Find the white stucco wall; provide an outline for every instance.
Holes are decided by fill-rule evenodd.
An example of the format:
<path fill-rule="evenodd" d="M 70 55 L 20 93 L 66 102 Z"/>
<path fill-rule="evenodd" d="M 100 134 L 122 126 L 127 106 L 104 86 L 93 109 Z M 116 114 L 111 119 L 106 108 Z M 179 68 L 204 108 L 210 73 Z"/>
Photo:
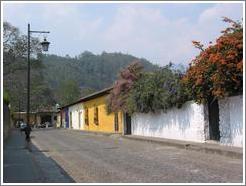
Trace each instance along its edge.
<path fill-rule="evenodd" d="M 184 104 L 180 109 L 175 108 L 171 109 L 166 113 L 161 112 L 156 114 L 150 113 L 145 114 L 141 113 L 137 113 L 132 116 L 132 134 L 137 135 L 155 137 L 159 137 L 171 139 L 185 140 L 189 141 L 204 142 L 205 140 L 205 126 L 206 124 L 204 112 L 204 105 L 200 105 L 190 101 Z"/>
<path fill-rule="evenodd" d="M 61 124 L 61 118 L 60 113 L 57 113 L 57 116 L 56 127 L 59 128 Z"/>
<path fill-rule="evenodd" d="M 220 137 L 221 135 L 220 142 L 223 144 L 241 147 L 243 147 L 243 96 L 241 95 L 239 96 L 235 96 L 219 100 L 219 104 L 220 124 Z"/>
<path fill-rule="evenodd" d="M 83 111 L 84 113 L 83 105 L 82 103 L 78 103 L 78 104 L 73 105 L 69 107 L 69 122 L 70 124 L 72 119 L 72 128 L 69 124 L 70 128 L 77 129 L 84 129 L 84 122 L 83 115 L 84 117 Z M 70 118 L 70 111 L 72 114 L 72 118 Z"/>

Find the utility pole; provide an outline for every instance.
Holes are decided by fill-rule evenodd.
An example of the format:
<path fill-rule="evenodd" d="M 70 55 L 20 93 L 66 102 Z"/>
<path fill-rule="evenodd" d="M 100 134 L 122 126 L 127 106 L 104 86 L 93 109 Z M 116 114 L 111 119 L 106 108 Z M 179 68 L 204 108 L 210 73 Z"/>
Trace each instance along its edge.
<path fill-rule="evenodd" d="M 18 125 L 20 122 L 20 109 L 21 111 L 20 106 L 20 98 L 19 100 L 19 116 Z"/>
<path fill-rule="evenodd" d="M 30 25 L 28 22 L 28 46 L 27 46 L 28 48 L 27 53 L 28 51 L 27 56 L 28 63 L 27 76 L 27 124 L 29 128 L 30 126 L 30 46 L 31 48 L 30 43 L 30 39 L 31 33 L 51 33 L 48 31 L 34 31 L 30 30 Z M 48 51 L 48 47 L 50 43 L 51 42 L 46 41 L 46 40 L 45 38 L 43 42 L 41 42 L 41 43 L 43 50 L 44 51 Z"/>

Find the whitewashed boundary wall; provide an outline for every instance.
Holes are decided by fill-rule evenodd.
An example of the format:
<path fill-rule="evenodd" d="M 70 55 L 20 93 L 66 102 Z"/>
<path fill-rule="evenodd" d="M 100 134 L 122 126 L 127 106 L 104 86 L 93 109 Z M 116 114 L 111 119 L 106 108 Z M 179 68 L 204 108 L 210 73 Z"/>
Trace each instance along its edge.
<path fill-rule="evenodd" d="M 234 146 L 243 147 L 243 96 L 241 95 L 239 96 L 234 96 L 219 100 L 219 105 L 220 125 L 220 137 L 221 135 L 220 141 L 222 144 Z"/>
<path fill-rule="evenodd" d="M 137 135 L 155 137 L 159 137 L 172 139 L 192 141 L 201 142 L 205 142 L 205 133 L 206 119 L 204 113 L 204 105 L 200 105 L 193 102 L 194 101 L 189 101 L 184 104 L 180 109 L 176 108 L 172 108 L 165 113 L 164 112 L 156 113 L 137 113 L 132 116 L 132 134 Z"/>
<path fill-rule="evenodd" d="M 209 139 L 209 135 L 208 110 L 207 105 L 199 104 L 194 103 L 193 101 L 189 101 L 184 104 L 180 109 L 176 108 L 169 109 L 166 113 L 162 112 L 156 113 L 136 113 L 132 115 L 132 124 L 131 129 L 133 135 L 136 135 L 152 137 L 156 137 L 181 140 L 199 142 L 204 142 Z M 241 147 L 243 147 L 243 96 L 239 95 L 222 99 L 218 101 L 219 105 L 219 117 L 220 143 L 226 145 Z"/>

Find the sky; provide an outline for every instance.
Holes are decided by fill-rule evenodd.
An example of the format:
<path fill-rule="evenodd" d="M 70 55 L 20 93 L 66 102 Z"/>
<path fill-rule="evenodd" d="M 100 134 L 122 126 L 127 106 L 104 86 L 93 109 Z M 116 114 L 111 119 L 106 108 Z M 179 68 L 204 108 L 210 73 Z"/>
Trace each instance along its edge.
<path fill-rule="evenodd" d="M 243 3 L 139 3 L 44 3 L 9 3 L 5 2 L 3 5 L 3 20 L 9 22 L 13 25 L 19 28 L 22 33 L 26 34 L 27 30 L 27 24 L 31 23 L 31 30 L 51 31 L 47 36 L 47 40 L 51 42 L 50 48 L 48 54 L 54 54 L 62 56 L 69 55 L 73 57 L 85 51 L 89 51 L 100 55 L 103 51 L 108 52 L 120 52 L 130 54 L 140 58 L 144 58 L 155 64 L 163 66 L 171 62 L 178 64 L 188 65 L 191 60 L 200 52 L 192 46 L 192 40 L 201 41 L 205 46 L 211 41 L 214 43 L 216 39 L 221 35 L 220 31 L 229 26 L 221 20 L 223 15 L 234 20 L 242 20 L 243 16 Z M 45 37 L 41 34 L 36 34 L 32 36 L 39 37 L 41 41 Z"/>

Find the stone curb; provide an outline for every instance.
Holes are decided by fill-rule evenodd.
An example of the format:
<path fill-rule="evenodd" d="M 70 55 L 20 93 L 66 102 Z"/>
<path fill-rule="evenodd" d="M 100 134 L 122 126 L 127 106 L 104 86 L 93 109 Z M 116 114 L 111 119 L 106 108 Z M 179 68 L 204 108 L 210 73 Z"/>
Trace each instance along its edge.
<path fill-rule="evenodd" d="M 122 134 L 120 133 L 113 133 L 103 132 L 89 131 L 82 130 L 76 129 L 67 129 L 69 130 L 82 133 L 87 134 L 95 135 L 102 136 L 122 136 Z"/>
<path fill-rule="evenodd" d="M 121 137 L 131 140 L 144 141 L 152 143 L 154 143 L 162 145 L 171 146 L 188 150 L 192 150 L 206 153 L 215 154 L 226 156 L 228 157 L 242 159 L 243 157 L 243 150 L 236 150 L 230 149 L 230 147 L 212 146 L 202 143 L 201 144 L 197 143 L 180 141 L 176 140 L 169 140 L 161 139 L 161 140 L 153 138 L 137 137 L 129 135 L 126 135 Z"/>

